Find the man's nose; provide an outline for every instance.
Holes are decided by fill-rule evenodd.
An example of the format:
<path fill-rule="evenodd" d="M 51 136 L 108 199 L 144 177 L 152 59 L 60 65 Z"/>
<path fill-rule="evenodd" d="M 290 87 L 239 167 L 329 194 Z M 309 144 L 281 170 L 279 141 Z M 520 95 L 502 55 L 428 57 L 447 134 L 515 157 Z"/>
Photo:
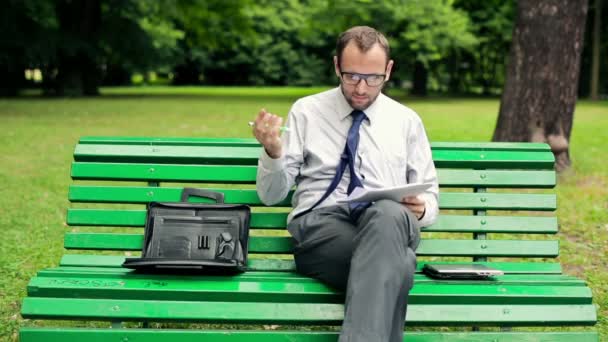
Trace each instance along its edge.
<path fill-rule="evenodd" d="M 359 93 L 364 93 L 367 89 L 367 84 L 365 79 L 360 79 L 356 86 L 356 91 Z"/>

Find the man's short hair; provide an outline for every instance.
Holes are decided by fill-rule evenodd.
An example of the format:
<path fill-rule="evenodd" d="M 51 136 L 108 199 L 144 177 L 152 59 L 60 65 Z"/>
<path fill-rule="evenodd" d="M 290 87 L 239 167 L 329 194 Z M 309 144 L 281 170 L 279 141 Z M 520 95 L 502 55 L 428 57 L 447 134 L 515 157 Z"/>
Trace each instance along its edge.
<path fill-rule="evenodd" d="M 355 26 L 340 34 L 337 41 L 336 54 L 338 60 L 338 64 L 340 67 L 341 57 L 343 51 L 350 41 L 353 40 L 362 52 L 368 52 L 377 42 L 381 48 L 385 51 L 387 59 L 387 64 L 390 59 L 390 49 L 388 41 L 384 35 L 373 28 L 366 26 Z"/>

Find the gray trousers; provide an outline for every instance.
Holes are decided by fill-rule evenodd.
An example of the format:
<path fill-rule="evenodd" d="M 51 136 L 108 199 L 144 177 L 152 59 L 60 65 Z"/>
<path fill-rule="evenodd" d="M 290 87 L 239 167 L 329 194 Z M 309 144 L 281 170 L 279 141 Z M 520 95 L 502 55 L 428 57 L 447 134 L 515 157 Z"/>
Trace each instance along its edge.
<path fill-rule="evenodd" d="M 317 209 L 303 216 L 296 218 L 289 223 L 288 229 L 296 242 L 294 252 L 297 271 L 302 274 L 316 278 L 330 286 L 346 292 L 344 320 L 339 342 L 402 342 L 409 291 L 412 287 L 416 264 L 415 250 L 421 240 L 416 217 L 404 205 L 388 200 L 381 200 L 373 204 L 363 212 L 355 223 L 350 220 L 348 204 Z"/>

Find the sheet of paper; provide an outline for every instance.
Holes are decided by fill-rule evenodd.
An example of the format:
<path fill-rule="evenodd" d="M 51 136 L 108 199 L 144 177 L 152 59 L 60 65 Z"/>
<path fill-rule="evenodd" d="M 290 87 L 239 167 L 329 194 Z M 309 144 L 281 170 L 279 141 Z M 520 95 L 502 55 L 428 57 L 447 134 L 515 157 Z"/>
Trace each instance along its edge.
<path fill-rule="evenodd" d="M 430 183 L 423 183 L 421 184 L 410 184 L 403 186 L 394 187 L 379 189 L 368 189 L 359 187 L 354 189 L 352 193 L 345 199 L 338 200 L 339 203 L 352 202 L 361 202 L 376 201 L 382 199 L 388 199 L 400 202 L 404 197 L 415 196 L 430 188 L 434 184 Z"/>

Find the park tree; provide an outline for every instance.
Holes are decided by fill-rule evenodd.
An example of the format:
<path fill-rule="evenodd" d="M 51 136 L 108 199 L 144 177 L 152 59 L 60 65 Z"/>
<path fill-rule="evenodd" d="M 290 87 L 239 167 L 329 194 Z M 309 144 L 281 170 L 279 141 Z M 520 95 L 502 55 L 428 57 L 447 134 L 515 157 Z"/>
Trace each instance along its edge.
<path fill-rule="evenodd" d="M 59 0 L 9 0 L 3 7 L 0 23 L 2 38 L 0 42 L 0 88 L 5 95 L 15 95 L 24 85 L 24 69 L 40 69 L 43 76 L 43 89 L 46 94 L 76 96 L 97 94 L 103 74 L 117 65 L 123 68 L 145 68 L 157 65 L 174 52 L 175 42 L 184 35 L 173 27 L 172 1 L 102 0 L 81 1 Z"/>
<path fill-rule="evenodd" d="M 396 46 L 395 52 L 401 58 L 401 62 L 407 62 L 406 66 L 411 73 L 412 88 L 411 95 L 426 96 L 429 88 L 429 78 L 434 73 L 434 79 L 441 80 L 439 72 L 442 62 L 452 51 L 457 50 L 465 52 L 471 52 L 478 46 L 479 42 L 472 32 L 472 25 L 470 19 L 464 11 L 454 8 L 453 1 L 408 1 L 395 7 L 397 11 L 394 26 L 387 31 L 388 35 L 395 36 L 399 42 Z"/>
<path fill-rule="evenodd" d="M 590 92 L 590 98 L 593 100 L 599 100 L 600 76 L 600 60 L 601 38 L 602 0 L 594 0 L 594 8 L 592 42 L 592 64 L 591 69 Z"/>
<path fill-rule="evenodd" d="M 104 77 L 113 79 L 108 83 L 114 84 L 126 81 L 130 73 L 138 71 L 142 72 L 162 68 L 169 70 L 184 53 L 183 46 L 178 43 L 184 40 L 186 28 L 193 38 L 204 42 L 205 48 L 210 49 L 224 37 L 220 30 L 226 31 L 229 24 L 241 22 L 243 17 L 241 4 L 250 0 L 223 1 L 219 0 L 167 0 L 151 1 L 129 0 L 97 0 L 83 1 L 61 0 L 9 0 L 0 15 L 2 34 L 0 44 L 0 92 L 7 95 L 15 95 L 24 84 L 23 76 L 25 68 L 40 69 L 43 75 L 43 89 L 46 94 L 66 96 L 96 95 Z M 232 30 L 237 31 L 243 26 L 235 24 Z"/>
<path fill-rule="evenodd" d="M 570 167 L 569 143 L 577 94 L 580 62 L 587 9 L 587 0 L 519 0 L 504 90 L 502 96 L 499 114 L 493 138 L 494 141 L 520 141 L 547 142 L 556 156 L 556 169 L 560 171 Z"/>
<path fill-rule="evenodd" d="M 56 32 L 57 23 L 55 15 L 54 7 L 51 1 L 21 0 L 8 0 L 3 3 L 0 15 L 0 96 L 14 96 L 18 94 L 19 90 L 27 85 L 24 74 L 25 69 L 38 67 L 42 69 L 52 63 L 57 42 L 59 38 Z"/>
<path fill-rule="evenodd" d="M 457 0 L 453 3 L 455 8 L 465 11 L 470 18 L 471 26 L 471 31 L 477 39 L 478 43 L 475 49 L 463 49 L 457 48 L 451 49 L 450 53 L 443 63 L 446 69 L 442 73 L 444 77 L 441 81 L 446 85 L 450 93 L 469 93 L 475 91 L 485 95 L 497 94 L 501 91 L 504 84 L 504 72 L 511 42 L 516 5 L 516 0 L 491 0 L 479 1 Z"/>
<path fill-rule="evenodd" d="M 321 50 L 320 46 L 325 47 L 329 41 L 335 45 L 335 36 L 330 37 L 325 34 L 326 30 L 316 22 L 313 14 L 320 1 L 312 0 L 305 3 L 298 0 L 260 0 L 252 3 L 245 3 L 245 20 L 240 20 L 249 23 L 254 34 L 249 34 L 247 30 L 234 30 L 226 29 L 226 35 L 218 47 L 205 52 L 206 58 L 201 58 L 199 64 L 204 74 L 204 83 L 226 85 L 248 84 L 253 85 L 309 85 L 328 84 L 332 69 L 330 64 L 332 48 Z"/>
<path fill-rule="evenodd" d="M 173 85 L 198 84 L 208 81 L 203 78 L 208 66 L 211 70 L 215 65 L 224 65 L 231 62 L 217 56 L 227 50 L 234 51 L 235 55 L 238 54 L 238 45 L 243 42 L 250 42 L 255 40 L 258 34 L 252 21 L 251 10 L 256 7 L 256 2 L 249 0 L 234 0 L 230 1 L 218 0 L 183 0 L 175 3 L 176 19 L 176 27 L 184 32 L 184 38 L 178 41 L 180 52 L 172 62 Z M 230 68 L 221 71 L 233 72 L 237 71 Z M 239 71 L 244 74 L 245 69 Z M 249 55 L 248 60 L 253 59 Z"/>
<path fill-rule="evenodd" d="M 392 0 L 380 1 L 357 1 L 338 0 L 334 1 L 317 1 L 314 22 L 321 31 L 330 32 L 334 37 L 345 28 L 356 25 L 366 25 L 374 27 L 386 34 L 390 42 L 393 56 L 397 62 L 392 78 L 398 83 L 402 83 L 407 80 L 411 80 L 411 93 L 415 95 L 426 95 L 429 84 L 429 78 L 435 73 L 435 79 L 439 78 L 436 72 L 442 60 L 454 49 L 471 50 L 477 45 L 477 39 L 471 32 L 471 25 L 468 15 L 462 10 L 454 8 L 453 1 Z M 330 41 L 335 44 L 335 38 Z"/>
<path fill-rule="evenodd" d="M 97 95 L 99 81 L 101 77 L 99 67 L 100 43 L 102 12 L 100 0 L 82 1 L 57 1 L 55 7 L 59 30 L 63 43 L 58 46 L 57 53 L 56 76 L 54 80 L 54 89 L 58 95 Z M 47 78 L 52 77 L 50 73 L 46 73 Z"/>
<path fill-rule="evenodd" d="M 0 94 L 15 95 L 20 88 L 34 85 L 25 81 L 23 69 L 40 69 L 43 75 L 43 88 L 46 94 L 79 96 L 97 94 L 100 85 L 130 85 L 132 74 L 156 71 L 172 76 L 173 84 L 270 85 L 303 85 L 334 84 L 335 78 L 331 62 L 337 35 L 354 24 L 374 26 L 386 34 L 391 43 L 393 57 L 397 62 L 391 82 L 393 86 L 411 89 L 412 94 L 425 95 L 428 90 L 468 93 L 497 94 L 505 82 L 505 71 L 516 9 L 516 0 L 467 1 L 463 0 L 387 0 L 383 1 L 353 0 L 164 0 L 152 1 L 130 0 L 7 0 L 0 15 Z M 586 41 L 597 40 L 593 51 L 588 43 L 583 50 L 583 68 L 579 83 L 579 94 L 587 95 L 599 78 L 598 93 L 606 89 L 608 68 L 600 68 L 602 60 L 597 58 L 606 48 L 606 36 L 591 35 L 594 26 L 588 26 Z M 593 0 L 596 5 L 590 9 L 590 16 L 596 17 L 606 13 L 606 9 L 595 11 L 595 7 L 600 8 L 600 0 Z"/>
<path fill-rule="evenodd" d="M 593 100 L 597 100 L 601 99 L 603 95 L 608 94 L 608 60 L 604 57 L 608 51 L 608 35 L 604 34 L 606 26 L 606 20 L 604 20 L 608 15 L 608 6 L 605 5 L 605 1 L 597 0 L 589 0 L 588 16 L 585 29 L 584 45 L 581 58 L 581 69 L 579 79 L 579 85 L 578 94 L 579 98 L 588 97 Z"/>
<path fill-rule="evenodd" d="M 179 51 L 177 41 L 183 37 L 183 32 L 175 27 L 175 21 L 179 18 L 172 1 L 157 1 L 151 2 L 132 0 L 99 0 L 83 1 L 55 0 L 55 5 L 60 41 L 57 47 L 55 69 L 46 74 L 47 92 L 62 95 L 76 96 L 85 95 L 97 95 L 104 74 L 118 70 L 133 71 L 144 71 L 170 62 Z"/>

